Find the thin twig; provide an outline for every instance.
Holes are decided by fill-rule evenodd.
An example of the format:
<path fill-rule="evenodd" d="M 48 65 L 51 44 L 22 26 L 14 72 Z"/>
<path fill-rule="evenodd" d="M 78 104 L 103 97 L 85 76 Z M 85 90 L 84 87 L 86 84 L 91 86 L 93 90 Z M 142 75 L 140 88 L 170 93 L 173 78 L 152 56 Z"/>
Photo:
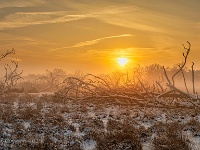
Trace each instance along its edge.
<path fill-rule="evenodd" d="M 142 83 L 138 77 L 137 78 L 142 87 L 145 91 L 147 94 L 148 92 L 148 91 L 145 87 L 143 83 Z"/>
<path fill-rule="evenodd" d="M 163 65 L 164 74 L 169 84 L 171 84 L 171 81 L 170 81 L 165 68 Z"/>
<path fill-rule="evenodd" d="M 0 57 L 0 61 L 8 55 L 11 54 L 15 54 L 15 49 L 13 47 L 13 49 L 9 51 L 8 49 L 6 53 L 1 55 Z"/>
<path fill-rule="evenodd" d="M 197 93 L 195 92 L 195 88 L 194 77 L 194 62 L 192 62 L 192 67 L 191 65 L 192 69 L 192 77 L 193 89 L 193 94 Z"/>

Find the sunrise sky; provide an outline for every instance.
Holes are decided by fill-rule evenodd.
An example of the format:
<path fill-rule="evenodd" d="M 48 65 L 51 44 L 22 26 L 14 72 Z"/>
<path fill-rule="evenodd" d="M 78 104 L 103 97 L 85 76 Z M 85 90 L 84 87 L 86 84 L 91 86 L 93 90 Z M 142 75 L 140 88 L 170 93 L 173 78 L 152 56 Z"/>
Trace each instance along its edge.
<path fill-rule="evenodd" d="M 146 65 L 154 63 L 158 63 L 162 65 L 171 66 L 182 61 L 183 44 L 187 45 L 187 40 L 192 44 L 191 53 L 189 57 L 188 64 L 190 67 L 192 61 L 195 62 L 195 67 L 200 69 L 200 0 L 30 0 L 0 0 L 0 52 L 2 53 L 12 48 L 16 48 L 16 55 L 11 55 L 6 59 L 18 58 L 20 66 L 24 71 L 25 74 L 43 72 L 47 69 L 58 68 L 62 68 L 69 72 L 79 69 L 91 73 L 107 73 L 121 67 L 117 62 L 118 57 L 126 57 L 129 61 L 126 67 L 133 67 L 139 64 Z"/>

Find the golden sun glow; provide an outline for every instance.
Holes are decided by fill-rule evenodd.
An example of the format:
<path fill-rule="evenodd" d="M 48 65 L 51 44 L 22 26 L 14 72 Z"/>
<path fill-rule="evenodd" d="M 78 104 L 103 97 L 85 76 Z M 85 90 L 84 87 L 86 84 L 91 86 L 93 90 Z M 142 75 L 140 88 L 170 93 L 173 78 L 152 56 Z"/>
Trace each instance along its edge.
<path fill-rule="evenodd" d="M 123 67 L 124 66 L 128 63 L 128 59 L 123 57 L 121 57 L 117 59 L 117 63 L 121 66 Z"/>

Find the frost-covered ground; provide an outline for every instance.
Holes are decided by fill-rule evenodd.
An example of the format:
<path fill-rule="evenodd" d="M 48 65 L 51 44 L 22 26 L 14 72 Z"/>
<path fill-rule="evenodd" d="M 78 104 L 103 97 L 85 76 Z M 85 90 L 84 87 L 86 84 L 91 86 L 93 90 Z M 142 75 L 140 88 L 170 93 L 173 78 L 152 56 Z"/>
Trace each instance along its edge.
<path fill-rule="evenodd" d="M 185 150 L 189 149 L 198 150 L 200 149 L 200 110 L 190 109 L 170 109 L 170 110 L 158 108 L 143 108 L 136 106 L 123 106 L 111 104 L 104 104 L 94 100 L 81 102 L 67 101 L 57 100 L 52 94 L 48 95 L 43 94 L 19 95 L 12 94 L 10 95 L 5 95 L 0 97 L 0 149 L 56 149 L 85 150 L 110 149 L 121 150 L 142 149 L 146 150 L 157 149 L 181 149 Z"/>

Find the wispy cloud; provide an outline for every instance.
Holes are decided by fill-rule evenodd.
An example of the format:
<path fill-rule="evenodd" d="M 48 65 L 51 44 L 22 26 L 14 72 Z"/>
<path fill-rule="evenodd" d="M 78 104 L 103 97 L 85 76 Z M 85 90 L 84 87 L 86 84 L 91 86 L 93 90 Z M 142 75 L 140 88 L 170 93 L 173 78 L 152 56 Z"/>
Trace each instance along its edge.
<path fill-rule="evenodd" d="M 93 40 L 82 42 L 78 43 L 71 47 L 76 47 L 74 48 L 81 47 L 91 45 L 98 43 L 100 41 L 107 39 L 117 38 L 124 37 L 129 37 L 134 35 L 128 34 L 124 34 L 122 35 L 112 36 L 101 38 L 100 38 Z"/>
<path fill-rule="evenodd" d="M 134 36 L 131 34 L 121 34 L 123 35 L 110 36 L 102 38 L 100 38 L 92 40 L 81 42 L 78 43 L 72 46 L 61 47 L 57 48 L 51 49 L 51 51 L 54 51 L 62 49 L 75 48 L 83 47 L 86 46 L 93 45 L 103 40 L 116 38 L 127 37 Z"/>
<path fill-rule="evenodd" d="M 8 28 L 22 27 L 31 25 L 42 24 L 59 23 L 65 22 L 78 20 L 83 19 L 90 16 L 82 15 L 68 15 L 67 12 L 66 12 L 60 11 L 62 12 L 25 12 L 15 13 L 7 16 L 3 19 L 2 20 L 0 25 L 0 29 L 2 30 Z"/>
<path fill-rule="evenodd" d="M 0 8 L 10 7 L 9 8 L 9 10 L 13 10 L 11 11 L 5 12 L 3 18 L 1 18 L 0 30 L 6 29 L 9 28 L 14 28 L 27 26 L 41 24 L 45 24 L 60 23 L 72 21 L 79 20 L 87 18 L 92 18 L 99 19 L 102 17 L 109 15 L 118 14 L 118 13 L 127 12 L 129 6 L 120 6 L 116 5 L 112 6 L 106 6 L 105 4 L 101 4 L 97 5 L 97 2 L 91 3 L 86 3 L 70 1 L 68 2 L 62 2 L 58 3 L 58 8 L 62 8 L 61 10 L 59 9 L 52 9 L 52 6 L 54 3 L 43 0 L 34 0 L 30 2 L 29 1 L 19 0 L 14 1 L 14 0 L 10 2 L 9 3 L 4 1 L 0 4 Z M 40 12 L 31 12 L 22 10 L 20 13 L 18 9 L 14 9 L 13 7 L 34 7 L 36 6 L 39 8 Z M 44 6 L 43 3 L 47 3 Z M 50 7 L 47 8 L 48 4 Z M 61 11 L 64 10 L 66 11 Z"/>
<path fill-rule="evenodd" d="M 22 37 L 14 38 L 10 37 L 12 38 L 0 38 L 0 42 L 14 42 L 18 41 L 22 42 L 26 42 L 27 45 L 27 43 L 42 44 L 54 44 L 56 43 L 52 43 L 39 40 L 31 38 L 26 37 Z"/>
<path fill-rule="evenodd" d="M 26 53 L 30 48 L 35 47 L 40 47 L 41 50 L 43 46 L 44 47 L 49 47 L 57 45 L 57 43 L 51 42 L 48 41 L 48 40 L 33 38 L 35 37 L 21 36 L 9 34 L 0 33 L 0 40 L 1 46 L 0 51 L 5 49 L 14 48 L 18 51 L 20 51 L 20 54 L 24 49 Z"/>
<path fill-rule="evenodd" d="M 31 7 L 39 5 L 45 3 L 45 0 L 33 0 L 29 1 L 25 0 L 11 0 L 7 1 L 3 0 L 0 0 L 0 8 L 4 8 L 15 7 Z"/>
<path fill-rule="evenodd" d="M 122 7 L 116 7 L 118 11 L 117 12 L 119 13 L 110 13 L 115 10 L 113 9 L 110 10 L 106 8 L 104 12 L 106 13 L 98 14 L 96 17 L 102 21 L 110 24 L 140 31 L 147 31 L 159 33 L 164 34 L 180 34 L 184 33 L 181 31 L 191 29 L 191 26 L 194 22 L 195 17 L 198 21 L 199 15 L 196 10 L 190 9 L 194 7 L 187 8 L 186 6 L 184 9 L 183 5 L 180 5 L 180 0 L 178 0 L 179 2 L 174 2 L 170 3 L 166 1 L 152 2 L 147 2 L 144 0 L 139 1 L 135 0 L 132 0 L 132 4 Z M 184 1 L 189 5 L 196 2 Z M 162 8 L 158 7 L 158 5 L 163 6 Z M 189 12 L 189 17 L 187 17 Z M 189 11 L 184 11 L 184 10 L 188 10 Z"/>
<path fill-rule="evenodd" d="M 16 12 L 7 16 L 1 20 L 0 29 L 1 30 L 8 28 L 22 27 L 27 26 L 41 24 L 61 23 L 64 22 L 74 21 L 87 18 L 93 18 L 98 19 L 106 23 L 127 28 L 144 31 L 148 31 L 160 33 L 169 33 L 170 30 L 184 30 L 190 25 L 186 25 L 189 17 L 185 17 L 185 12 L 187 11 L 176 11 L 182 9 L 178 2 L 169 3 L 165 1 L 153 2 L 145 2 L 145 0 L 138 1 L 134 0 L 130 1 L 130 0 L 119 1 L 115 2 L 115 1 L 108 2 L 103 0 L 99 2 L 100 1 L 94 1 L 88 0 L 87 4 L 84 2 L 71 0 L 67 1 L 57 2 L 41 0 L 26 1 L 24 0 L 14 0 L 6 1 L 0 0 L 0 8 L 9 7 L 28 7 L 39 6 L 41 11 L 45 7 L 44 12 Z M 61 10 L 70 10 L 68 11 L 63 11 L 52 9 L 52 5 L 56 3 L 58 7 L 63 9 Z M 158 4 L 166 6 L 161 10 L 157 6 Z M 200 16 L 194 15 L 197 19 Z M 177 14 L 170 13 L 175 11 Z M 184 12 L 183 15 L 179 12 Z M 51 6 L 47 8 L 44 6 Z M 192 2 L 186 2 L 190 4 Z M 176 7 L 172 7 L 174 4 Z M 180 9 L 176 9 L 177 6 Z"/>
<path fill-rule="evenodd" d="M 104 57 L 107 56 L 115 58 L 118 57 L 123 56 L 131 58 L 132 57 L 137 57 L 143 55 L 141 56 L 150 55 L 148 54 L 152 52 L 154 53 L 158 52 L 158 50 L 154 48 L 150 47 L 129 47 L 125 48 L 121 48 L 113 49 L 109 49 L 93 50 L 88 50 L 86 54 L 85 52 L 85 55 L 100 56 Z"/>

